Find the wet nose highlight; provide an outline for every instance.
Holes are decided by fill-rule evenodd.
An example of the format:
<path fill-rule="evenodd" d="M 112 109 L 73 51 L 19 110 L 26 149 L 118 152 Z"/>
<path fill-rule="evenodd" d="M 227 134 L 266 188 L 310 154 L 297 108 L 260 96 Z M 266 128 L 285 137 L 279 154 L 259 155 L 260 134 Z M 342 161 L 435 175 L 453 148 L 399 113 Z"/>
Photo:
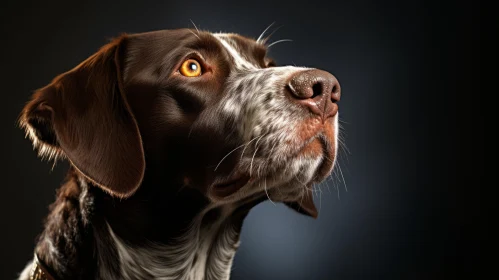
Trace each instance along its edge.
<path fill-rule="evenodd" d="M 314 69 L 299 72 L 294 74 L 290 79 L 288 83 L 288 89 L 293 101 L 306 107 L 313 113 L 321 116 L 324 120 L 335 115 L 338 109 L 337 104 L 333 104 L 340 100 L 341 92 L 338 80 L 331 74 L 322 70 Z"/>

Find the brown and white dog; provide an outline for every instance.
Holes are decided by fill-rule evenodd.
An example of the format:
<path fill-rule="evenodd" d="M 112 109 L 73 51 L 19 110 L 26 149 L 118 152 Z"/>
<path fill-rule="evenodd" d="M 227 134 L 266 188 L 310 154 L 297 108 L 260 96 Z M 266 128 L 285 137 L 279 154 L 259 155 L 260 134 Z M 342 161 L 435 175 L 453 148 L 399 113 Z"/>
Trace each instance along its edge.
<path fill-rule="evenodd" d="M 288 66 L 278 68 L 267 55 L 265 40 L 254 40 L 235 34 L 217 34 L 188 29 L 160 31 L 122 36 L 112 41 L 75 68 L 58 76 L 47 86 L 36 92 L 21 114 L 20 123 L 42 157 L 53 159 L 67 159 L 70 163 L 69 173 L 53 204 L 35 250 L 35 257 L 20 275 L 20 279 L 150 279 L 228 279 L 233 258 L 239 243 L 239 235 L 244 217 L 253 206 L 267 199 L 283 202 L 301 213 L 316 217 L 317 212 L 312 199 L 312 185 L 324 180 L 332 171 L 337 152 L 339 84 L 334 76 L 321 70 Z"/>

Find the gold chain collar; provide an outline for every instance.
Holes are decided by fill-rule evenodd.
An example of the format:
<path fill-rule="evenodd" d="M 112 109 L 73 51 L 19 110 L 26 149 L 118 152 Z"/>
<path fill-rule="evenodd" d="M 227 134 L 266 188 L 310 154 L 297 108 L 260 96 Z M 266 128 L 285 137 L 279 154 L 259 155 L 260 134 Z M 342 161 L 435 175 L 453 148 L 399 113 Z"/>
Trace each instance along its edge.
<path fill-rule="evenodd" d="M 55 280 L 55 278 L 49 273 L 45 267 L 40 261 L 35 252 L 34 257 L 34 259 L 31 270 L 29 276 L 29 280 Z"/>

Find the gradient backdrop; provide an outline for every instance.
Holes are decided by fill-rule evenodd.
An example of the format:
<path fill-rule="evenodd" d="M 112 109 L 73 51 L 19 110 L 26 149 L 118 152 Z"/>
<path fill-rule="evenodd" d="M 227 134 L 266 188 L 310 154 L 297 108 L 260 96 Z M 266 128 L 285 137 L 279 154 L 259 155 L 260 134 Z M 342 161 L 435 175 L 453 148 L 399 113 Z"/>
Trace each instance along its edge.
<path fill-rule="evenodd" d="M 0 232 L 0 279 L 13 279 L 32 256 L 35 239 L 42 229 L 42 221 L 67 168 L 66 163 L 60 163 L 51 171 L 52 165 L 37 158 L 23 132 L 16 127 L 16 118 L 32 92 L 50 82 L 54 76 L 73 67 L 93 53 L 110 38 L 124 32 L 131 33 L 193 26 L 190 19 L 201 29 L 230 32 L 256 37 L 272 22 L 281 27 L 273 36 L 273 40 L 290 39 L 294 41 L 275 45 L 270 52 L 280 65 L 293 64 L 326 69 L 336 75 L 342 86 L 340 113 L 350 154 L 342 153 L 340 162 L 346 184 L 337 176 L 322 186 L 322 195 L 315 197 L 320 209 L 318 221 L 299 215 L 283 206 L 266 202 L 253 209 L 244 224 L 241 247 L 234 262 L 232 279 L 445 279 L 471 272 L 480 255 L 479 242 L 469 240 L 478 211 L 474 206 L 477 200 L 474 189 L 480 185 L 481 175 L 469 171 L 467 166 L 471 156 L 466 145 L 470 139 L 468 128 L 476 135 L 481 132 L 479 88 L 477 81 L 480 38 L 476 28 L 479 24 L 479 4 L 449 2 L 352 0 L 348 1 L 249 1 L 217 3 L 210 1 L 138 1 L 122 0 L 114 3 L 54 1 L 9 1 L 0 8 L 1 31 L 0 102 L 1 159 Z"/>

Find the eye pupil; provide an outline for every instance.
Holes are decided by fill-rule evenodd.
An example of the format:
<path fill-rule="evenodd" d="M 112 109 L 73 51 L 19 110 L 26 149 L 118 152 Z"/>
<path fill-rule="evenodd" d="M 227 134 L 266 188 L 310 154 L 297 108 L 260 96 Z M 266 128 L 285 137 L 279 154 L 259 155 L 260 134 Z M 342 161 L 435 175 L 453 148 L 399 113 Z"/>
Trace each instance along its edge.
<path fill-rule="evenodd" d="M 197 65 L 198 64 L 192 63 L 191 62 L 189 66 L 190 70 L 195 71 L 199 68 L 198 67 Z"/>

